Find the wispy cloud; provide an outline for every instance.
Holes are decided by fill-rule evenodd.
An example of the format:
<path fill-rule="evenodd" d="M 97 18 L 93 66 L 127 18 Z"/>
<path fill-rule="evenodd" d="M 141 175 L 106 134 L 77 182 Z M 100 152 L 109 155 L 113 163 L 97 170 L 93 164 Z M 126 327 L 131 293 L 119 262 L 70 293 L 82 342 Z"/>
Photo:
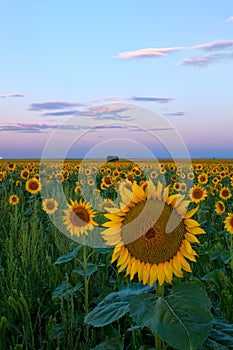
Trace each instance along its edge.
<path fill-rule="evenodd" d="M 196 49 L 200 49 L 206 51 L 217 51 L 227 49 L 231 49 L 233 46 L 233 40 L 219 40 L 208 43 L 197 45 L 190 48 Z"/>
<path fill-rule="evenodd" d="M 79 111 L 75 110 L 69 110 L 71 111 L 67 111 L 51 112 L 47 112 L 42 114 L 42 115 L 47 117 L 48 116 L 61 117 L 65 116 L 74 115 Z"/>
<path fill-rule="evenodd" d="M 184 49 L 181 47 L 172 47 L 170 48 L 151 48 L 141 49 L 134 51 L 130 51 L 119 53 L 116 57 L 116 58 L 123 59 L 142 58 L 156 58 L 165 56 L 169 54 L 170 53 Z"/>
<path fill-rule="evenodd" d="M 162 104 L 167 103 L 168 103 L 174 100 L 174 98 L 168 98 L 152 97 L 136 97 L 134 96 L 129 99 L 134 101 L 141 102 L 157 102 Z"/>
<path fill-rule="evenodd" d="M 226 18 L 226 22 L 228 22 L 233 23 L 233 16 L 229 17 L 227 20 Z"/>
<path fill-rule="evenodd" d="M 112 105 L 102 106 L 98 106 L 87 109 L 89 110 L 82 111 L 78 111 L 75 115 L 86 117 L 90 117 L 97 120 L 123 120 L 121 119 L 127 120 L 131 117 L 119 114 L 128 110 L 128 107 L 115 104 Z"/>
<path fill-rule="evenodd" d="M 163 115 L 170 117 L 183 116 L 186 114 L 183 112 L 174 112 L 172 113 L 166 113 Z"/>
<path fill-rule="evenodd" d="M 89 127 L 84 127 L 79 125 L 63 124 L 53 123 L 25 122 L 9 122 L 7 123 L 0 123 L 0 132 L 9 132 L 30 133 L 40 133 L 45 132 L 51 129 L 57 129 L 57 128 L 65 130 L 74 130 L 89 129 Z"/>
<path fill-rule="evenodd" d="M 26 95 L 22 94 L 2 94 L 4 95 L 0 95 L 0 98 L 4 98 L 17 97 L 23 97 Z"/>
<path fill-rule="evenodd" d="M 214 61 L 207 57 L 195 57 L 191 58 L 186 58 L 180 62 L 179 61 L 179 65 L 189 66 L 204 67 L 205 67 L 213 63 L 213 62 Z"/>
<path fill-rule="evenodd" d="M 76 102 L 72 102 L 54 101 L 44 101 L 46 102 L 32 103 L 29 110 L 35 110 L 39 111 L 48 110 L 59 110 L 68 108 L 79 107 L 83 107 L 84 105 L 84 103 Z"/>
<path fill-rule="evenodd" d="M 136 127 L 131 129 L 128 131 L 133 132 L 141 132 L 156 131 L 170 131 L 176 129 L 173 127 L 162 127 L 148 128 L 144 129 L 140 128 L 136 128 Z"/>

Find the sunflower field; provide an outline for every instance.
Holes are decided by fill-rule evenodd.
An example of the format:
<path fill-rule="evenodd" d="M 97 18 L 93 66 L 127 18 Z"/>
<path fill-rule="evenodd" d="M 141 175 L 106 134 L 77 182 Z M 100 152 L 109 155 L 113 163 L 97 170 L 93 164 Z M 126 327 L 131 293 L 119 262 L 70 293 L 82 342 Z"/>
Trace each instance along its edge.
<path fill-rule="evenodd" d="M 70 160 L 64 162 L 57 160 L 8 160 L 0 160 L 0 350 L 14 350 L 19 349 L 32 350 L 169 350 L 173 349 L 188 350 L 233 350 L 233 163 L 229 160 L 203 160 L 188 161 L 183 160 L 139 161 L 119 160 L 114 162 Z"/>

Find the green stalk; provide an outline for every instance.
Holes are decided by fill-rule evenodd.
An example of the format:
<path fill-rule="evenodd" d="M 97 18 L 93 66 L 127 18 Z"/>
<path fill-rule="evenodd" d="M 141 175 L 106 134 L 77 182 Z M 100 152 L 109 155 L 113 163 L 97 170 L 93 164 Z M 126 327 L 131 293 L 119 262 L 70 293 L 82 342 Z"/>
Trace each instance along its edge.
<path fill-rule="evenodd" d="M 87 276 L 84 276 L 84 304 L 85 312 L 88 313 L 89 311 L 89 307 L 88 290 L 88 284 L 89 280 Z M 85 244 L 83 247 L 83 269 L 86 270 L 87 268 L 87 247 Z"/>
<path fill-rule="evenodd" d="M 164 345 L 162 340 L 159 336 L 158 334 L 154 334 L 155 340 L 155 346 L 156 350 L 162 350 L 164 349 Z M 156 296 L 159 297 L 163 298 L 164 296 L 164 283 L 161 287 L 158 282 L 157 280 L 156 287 Z"/>

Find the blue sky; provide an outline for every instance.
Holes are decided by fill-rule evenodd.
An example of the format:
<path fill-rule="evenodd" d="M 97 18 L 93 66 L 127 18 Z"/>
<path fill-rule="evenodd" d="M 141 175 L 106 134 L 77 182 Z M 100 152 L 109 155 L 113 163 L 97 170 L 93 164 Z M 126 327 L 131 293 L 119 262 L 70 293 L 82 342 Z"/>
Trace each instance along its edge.
<path fill-rule="evenodd" d="M 78 139 L 70 146 L 69 156 L 83 157 L 99 145 L 99 150 L 96 154 L 106 156 L 110 151 L 125 157 L 149 156 L 145 148 L 157 157 L 168 156 L 155 139 L 162 133 L 165 144 L 171 136 L 171 129 L 180 136 L 192 157 L 233 157 L 232 119 L 233 107 L 233 4 L 229 1 L 145 1 L 52 1 L 29 2 L 23 1 L 2 2 L 0 16 L 0 41 L 1 45 L 0 66 L 1 75 L 0 94 L 0 154 L 5 158 L 40 157 L 52 135 L 58 133 L 57 126 L 65 124 L 59 132 L 59 146 L 54 148 L 53 156 L 60 156 L 63 140 Z M 145 108 L 145 113 L 137 118 L 125 107 L 121 110 L 121 102 Z M 148 123 L 147 108 L 156 112 L 164 119 L 163 129 L 165 124 L 170 127 L 162 131 L 156 118 Z M 128 123 L 156 131 L 151 139 L 145 132 L 130 132 L 129 126 L 122 128 Z M 132 141 L 123 146 L 122 138 Z M 141 151 L 135 146 L 135 142 L 141 147 Z M 75 113 L 75 122 L 70 120 Z M 97 127 L 104 122 L 106 127 Z M 104 110 L 101 105 L 107 103 Z M 109 144 L 103 147 L 107 139 Z"/>

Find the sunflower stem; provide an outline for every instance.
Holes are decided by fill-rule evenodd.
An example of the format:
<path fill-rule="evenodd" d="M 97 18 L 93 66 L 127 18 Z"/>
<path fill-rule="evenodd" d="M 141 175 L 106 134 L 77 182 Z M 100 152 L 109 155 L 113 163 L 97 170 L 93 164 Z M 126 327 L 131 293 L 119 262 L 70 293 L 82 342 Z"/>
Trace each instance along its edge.
<path fill-rule="evenodd" d="M 163 350 L 164 348 L 164 344 L 162 340 L 159 336 L 158 334 L 154 334 L 155 340 L 155 349 L 158 350 Z M 156 296 L 159 297 L 163 298 L 164 296 L 164 285 L 163 283 L 161 287 L 157 281 L 156 286 Z"/>
<path fill-rule="evenodd" d="M 89 281 L 87 276 L 84 276 L 84 308 L 86 313 L 90 312 L 89 311 L 89 306 L 88 289 L 88 283 Z M 85 244 L 83 247 L 83 269 L 86 270 L 87 268 L 87 247 Z"/>

